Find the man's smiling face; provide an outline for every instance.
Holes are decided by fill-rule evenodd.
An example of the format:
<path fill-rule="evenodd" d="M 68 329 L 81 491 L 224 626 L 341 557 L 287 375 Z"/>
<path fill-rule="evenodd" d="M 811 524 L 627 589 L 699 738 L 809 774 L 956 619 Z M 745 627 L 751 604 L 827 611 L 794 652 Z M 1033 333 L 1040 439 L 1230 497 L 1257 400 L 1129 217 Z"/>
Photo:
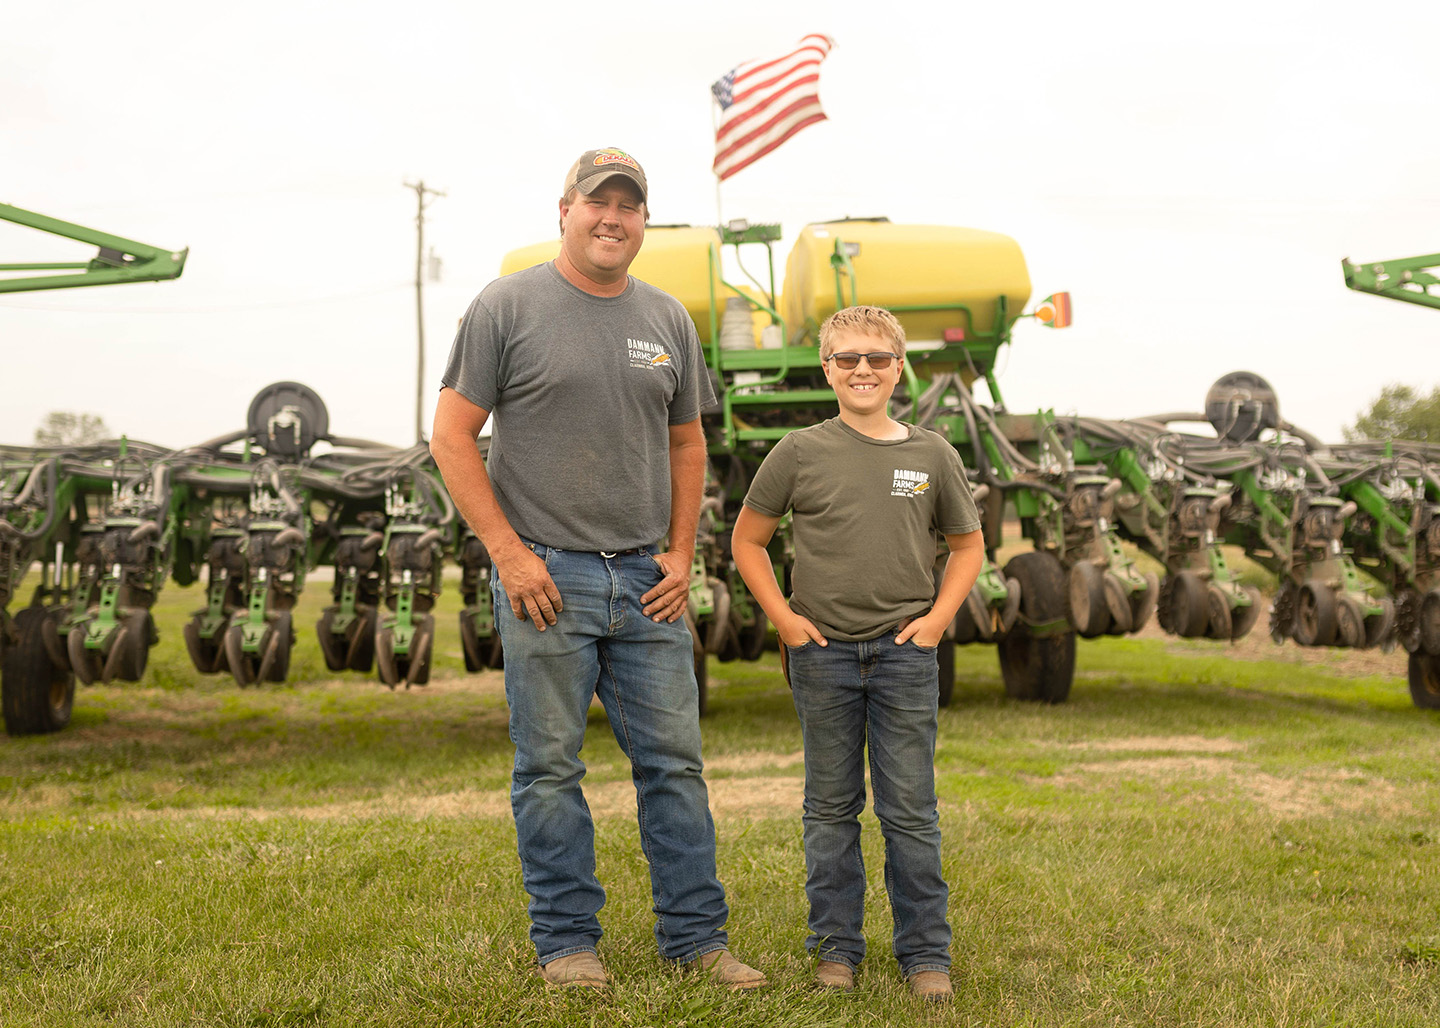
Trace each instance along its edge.
<path fill-rule="evenodd" d="M 643 242 L 645 225 L 645 206 L 638 188 L 630 179 L 614 175 L 589 194 L 576 193 L 571 203 L 561 202 L 562 250 L 571 265 L 584 276 L 598 283 L 612 283 L 624 277 Z"/>

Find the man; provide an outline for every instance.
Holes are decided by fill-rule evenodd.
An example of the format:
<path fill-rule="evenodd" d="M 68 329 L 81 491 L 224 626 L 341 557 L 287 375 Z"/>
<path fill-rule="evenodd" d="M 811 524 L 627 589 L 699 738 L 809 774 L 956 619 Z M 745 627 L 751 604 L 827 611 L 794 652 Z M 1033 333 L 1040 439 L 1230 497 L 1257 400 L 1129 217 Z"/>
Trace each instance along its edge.
<path fill-rule="evenodd" d="M 430 447 L 456 505 L 490 552 L 515 756 L 511 797 L 540 973 L 551 984 L 604 989 L 610 982 L 597 953 L 604 892 L 595 877 L 594 828 L 580 785 L 586 769 L 579 756 L 591 697 L 599 695 L 635 780 L 642 847 L 650 865 L 657 939 L 662 957 L 704 970 L 734 989 L 758 988 L 766 978 L 729 954 L 724 926 L 729 912 L 715 870 L 715 835 L 703 779 L 691 636 L 683 623 L 707 452 L 698 414 L 714 398 L 693 323 L 677 300 L 627 275 L 648 221 L 646 176 L 636 159 L 618 149 L 582 153 L 566 176 L 559 205 L 562 246 L 555 260 L 492 282 L 473 302 L 461 324 L 443 380 Z M 474 443 L 491 412 L 497 415 L 486 468 Z"/>

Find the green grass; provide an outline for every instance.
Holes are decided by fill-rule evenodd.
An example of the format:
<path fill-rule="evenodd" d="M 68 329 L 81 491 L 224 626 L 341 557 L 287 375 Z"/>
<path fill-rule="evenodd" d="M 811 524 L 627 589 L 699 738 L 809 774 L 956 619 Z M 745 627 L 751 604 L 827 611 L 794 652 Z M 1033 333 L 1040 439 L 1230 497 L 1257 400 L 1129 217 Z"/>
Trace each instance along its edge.
<path fill-rule="evenodd" d="M 706 755 L 736 953 L 770 973 L 770 990 L 735 997 L 665 966 L 655 953 L 647 875 L 630 806 L 628 767 L 597 710 L 586 745 L 600 875 L 609 893 L 602 951 L 619 984 L 607 999 L 548 992 L 535 978 L 507 795 L 510 751 L 499 675 L 462 676 L 450 590 L 433 687 L 392 693 L 362 675 L 326 676 L 309 628 L 325 598 L 315 582 L 297 623 L 307 628 L 292 666 L 312 680 L 251 691 L 189 672 L 177 626 L 199 594 L 168 589 L 159 616 L 164 636 L 142 684 L 81 689 L 73 726 L 57 736 L 0 740 L 0 1024 L 11 1025 L 1077 1025 L 1434 1025 L 1440 1017 L 1440 714 L 1413 709 L 1401 680 L 1342 678 L 1328 668 L 1230 660 L 1203 646 L 1176 653 L 1161 640 L 1107 639 L 1083 644 L 1072 701 L 1052 709 L 1005 700 L 993 648 L 962 648 L 955 701 L 943 712 L 937 758 L 958 994 L 953 1010 L 923 1010 L 907 998 L 891 955 L 878 826 L 866 813 L 868 955 L 855 994 L 820 996 L 807 985 L 798 726 L 774 662 L 711 665 L 712 714 L 705 723 Z"/>

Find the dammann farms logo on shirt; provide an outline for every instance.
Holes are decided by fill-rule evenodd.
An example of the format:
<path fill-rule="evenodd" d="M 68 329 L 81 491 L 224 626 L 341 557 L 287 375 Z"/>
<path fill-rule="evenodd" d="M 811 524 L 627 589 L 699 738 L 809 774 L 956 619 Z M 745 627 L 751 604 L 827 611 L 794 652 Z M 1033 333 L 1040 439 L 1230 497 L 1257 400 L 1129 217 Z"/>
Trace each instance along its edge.
<path fill-rule="evenodd" d="M 659 344 L 632 338 L 627 338 L 628 353 L 630 366 L 636 368 L 651 368 L 667 366 L 671 361 L 671 356 L 664 347 Z"/>
<path fill-rule="evenodd" d="M 929 489 L 930 485 L 928 473 L 895 468 L 891 495 L 911 498 L 922 495 Z"/>

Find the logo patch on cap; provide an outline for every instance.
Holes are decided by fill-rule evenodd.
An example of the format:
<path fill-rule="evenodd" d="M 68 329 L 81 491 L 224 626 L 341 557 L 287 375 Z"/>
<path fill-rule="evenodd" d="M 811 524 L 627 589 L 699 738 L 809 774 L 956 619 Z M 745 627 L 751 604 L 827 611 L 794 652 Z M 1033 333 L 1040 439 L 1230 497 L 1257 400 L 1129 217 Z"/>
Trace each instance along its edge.
<path fill-rule="evenodd" d="M 632 157 L 622 151 L 615 149 L 609 149 L 597 152 L 593 162 L 594 166 L 601 166 L 613 163 L 621 163 L 637 171 L 641 170 L 638 164 Z"/>

